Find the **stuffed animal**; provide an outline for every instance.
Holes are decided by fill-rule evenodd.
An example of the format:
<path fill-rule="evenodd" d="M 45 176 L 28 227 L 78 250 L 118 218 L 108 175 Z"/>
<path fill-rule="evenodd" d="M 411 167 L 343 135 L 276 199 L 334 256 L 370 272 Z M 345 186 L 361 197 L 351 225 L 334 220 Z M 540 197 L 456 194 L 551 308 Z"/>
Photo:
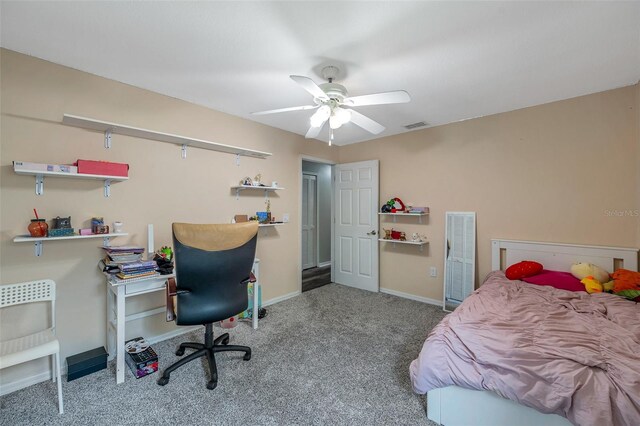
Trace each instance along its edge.
<path fill-rule="evenodd" d="M 588 293 L 598 293 L 603 292 L 604 287 L 601 283 L 592 276 L 588 276 L 581 280 L 581 283 L 585 285 L 585 288 Z"/>
<path fill-rule="evenodd" d="M 614 285 L 613 292 L 616 294 L 638 302 L 640 299 L 640 273 L 638 272 L 623 269 L 619 269 L 613 273 Z"/>
<path fill-rule="evenodd" d="M 591 277 L 600 283 L 606 283 L 610 281 L 610 277 L 608 272 L 596 265 L 589 263 L 576 263 L 571 266 L 571 274 L 579 280 L 583 281 L 582 280 L 588 277 Z"/>

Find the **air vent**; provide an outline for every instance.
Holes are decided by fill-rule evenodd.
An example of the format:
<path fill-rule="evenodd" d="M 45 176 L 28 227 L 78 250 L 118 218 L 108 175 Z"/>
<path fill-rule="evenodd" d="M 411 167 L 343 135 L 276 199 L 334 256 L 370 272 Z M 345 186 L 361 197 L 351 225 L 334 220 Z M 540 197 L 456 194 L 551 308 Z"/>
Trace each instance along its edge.
<path fill-rule="evenodd" d="M 417 122 L 412 124 L 406 125 L 404 127 L 409 130 L 425 126 L 428 124 L 423 121 L 420 122 Z"/>

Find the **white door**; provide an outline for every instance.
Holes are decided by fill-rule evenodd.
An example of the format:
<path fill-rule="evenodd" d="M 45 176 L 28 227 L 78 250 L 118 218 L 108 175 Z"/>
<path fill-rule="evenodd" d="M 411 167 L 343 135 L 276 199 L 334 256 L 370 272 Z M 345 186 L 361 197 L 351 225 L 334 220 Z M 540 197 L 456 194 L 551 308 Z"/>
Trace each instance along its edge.
<path fill-rule="evenodd" d="M 378 258 L 378 203 L 379 181 L 379 160 L 372 160 L 354 163 L 340 164 L 335 166 L 334 183 L 335 210 L 334 279 L 336 283 L 376 292 L 379 292 Z"/>
<path fill-rule="evenodd" d="M 476 229 L 475 222 L 476 216 L 474 212 L 446 212 L 445 252 L 444 295 L 444 309 L 448 311 L 454 309 L 467 297 L 473 292 L 475 277 L 475 243 Z"/>
<path fill-rule="evenodd" d="M 317 236 L 317 209 L 316 204 L 317 182 L 316 176 L 308 174 L 303 174 L 302 191 L 302 270 L 317 266 L 316 242 Z"/>

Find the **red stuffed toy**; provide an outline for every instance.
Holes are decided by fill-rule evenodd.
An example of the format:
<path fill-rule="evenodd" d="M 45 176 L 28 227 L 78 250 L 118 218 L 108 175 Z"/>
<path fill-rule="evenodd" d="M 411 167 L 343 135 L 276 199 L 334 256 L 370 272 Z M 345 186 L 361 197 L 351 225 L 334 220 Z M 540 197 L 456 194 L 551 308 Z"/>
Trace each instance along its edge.
<path fill-rule="evenodd" d="M 505 272 L 506 277 L 511 280 L 520 280 L 523 278 L 530 277 L 539 274 L 543 269 L 543 265 L 537 262 L 531 261 L 523 261 L 512 265 L 507 268 Z"/>

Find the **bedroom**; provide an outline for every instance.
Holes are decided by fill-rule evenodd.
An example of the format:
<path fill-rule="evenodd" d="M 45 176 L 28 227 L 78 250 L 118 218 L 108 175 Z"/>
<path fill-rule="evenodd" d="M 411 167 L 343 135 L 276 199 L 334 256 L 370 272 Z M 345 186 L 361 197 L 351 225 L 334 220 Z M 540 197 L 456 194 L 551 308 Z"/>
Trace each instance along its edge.
<path fill-rule="evenodd" d="M 303 5 L 289 8 L 245 3 L 241 11 L 218 11 L 219 3 L 200 13 L 171 9 L 150 11 L 103 5 L 52 3 L 48 5 L 2 3 L 2 82 L 1 284 L 48 277 L 58 283 L 58 333 L 64 357 L 106 344 L 104 282 L 95 265 L 102 252 L 93 242 L 57 242 L 43 245 L 43 256 L 35 258 L 31 244 L 15 244 L 12 238 L 25 232 L 34 207 L 43 217 L 68 216 L 79 223 L 94 216 L 123 221 L 130 237 L 114 244 L 146 244 L 147 224 L 154 224 L 156 245 L 171 245 L 171 222 L 228 222 L 233 215 L 262 208 L 262 197 L 243 196 L 236 200 L 228 187 L 244 177 L 258 174 L 287 188 L 271 200 L 275 217 L 290 213 L 292 224 L 260 232 L 258 248 L 265 301 L 296 300 L 298 292 L 300 238 L 295 223 L 299 214 L 299 163 L 302 156 L 339 163 L 376 159 L 380 162 L 380 201 L 394 196 L 431 207 L 428 223 L 420 228 L 431 242 L 422 254 L 408 248 L 380 249 L 379 280 L 381 290 L 423 302 L 441 301 L 445 211 L 477 211 L 477 284 L 491 271 L 491 238 L 498 238 L 628 247 L 640 247 L 640 221 L 632 215 L 606 215 L 605 211 L 632 212 L 640 210 L 640 111 L 637 3 L 540 5 L 501 3 L 493 5 L 383 4 L 370 8 L 374 24 L 358 21 L 366 6 L 351 3 L 341 6 Z M 335 144 L 304 139 L 309 113 L 275 116 L 260 122 L 246 119 L 252 111 L 306 104 L 311 98 L 287 77 L 294 73 L 322 81 L 315 67 L 327 60 L 341 61 L 348 73 L 343 82 L 355 95 L 405 88 L 413 98 L 409 104 L 363 110 L 395 133 L 358 143 L 343 144 L 341 138 L 374 138 L 363 131 L 346 127 L 335 132 Z M 184 161 L 175 145 L 114 135 L 110 151 L 103 148 L 103 135 L 60 124 L 64 113 L 68 113 L 274 153 L 266 161 L 243 157 L 237 167 L 233 156 L 190 149 Z M 33 194 L 33 178 L 14 174 L 11 161 L 68 163 L 80 158 L 129 163 L 131 180 L 112 184 L 110 197 L 105 199 L 100 183 L 46 179 L 43 196 Z M 230 35 L 189 45 L 199 31 L 170 25 L 171 17 L 183 13 L 194 19 L 197 30 L 205 16 Z M 48 364 L 42 362 L 0 371 L 3 385 L 49 374 Z M 176 327 L 147 317 L 132 333 L 149 336 L 171 333 Z M 271 42 L 249 50 L 259 37 L 248 37 L 258 21 L 272 22 Z M 407 21 L 399 35 L 405 47 L 384 43 L 391 23 Z M 454 119 L 407 133 L 401 126 L 419 121 L 433 122 L 448 112 Z M 184 94 L 150 90 L 171 76 Z M 255 56 L 237 58 L 236 68 L 225 68 L 223 58 L 245 48 Z M 132 311 L 163 302 L 159 298 L 134 302 Z M 327 27 L 319 29 L 304 16 L 311 9 Z M 128 50 L 142 49 L 150 42 L 145 54 L 126 55 L 128 62 L 117 61 Z M 51 388 L 45 411 L 55 411 L 55 388 Z M 220 369 L 230 382 L 235 375 L 231 362 Z M 412 62 L 414 55 L 435 56 L 438 62 Z M 194 96 L 222 106 L 214 109 L 191 100 Z M 225 13 L 245 18 L 225 26 Z M 112 31 L 134 31 L 136 23 L 143 27 L 137 36 Z M 16 325 L 3 317 L 1 333 Z M 140 85 L 118 77 L 125 71 Z M 198 71 L 201 61 L 217 68 Z M 229 113 L 241 105 L 244 118 Z M 437 277 L 427 275 L 430 267 L 437 267 Z M 297 131 L 283 130 L 290 120 Z M 509 40 L 521 28 L 524 37 Z M 516 54 L 526 47 L 532 55 Z M 426 21 L 432 31 L 421 30 Z"/>

